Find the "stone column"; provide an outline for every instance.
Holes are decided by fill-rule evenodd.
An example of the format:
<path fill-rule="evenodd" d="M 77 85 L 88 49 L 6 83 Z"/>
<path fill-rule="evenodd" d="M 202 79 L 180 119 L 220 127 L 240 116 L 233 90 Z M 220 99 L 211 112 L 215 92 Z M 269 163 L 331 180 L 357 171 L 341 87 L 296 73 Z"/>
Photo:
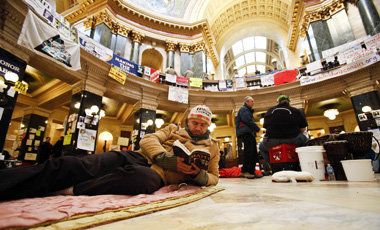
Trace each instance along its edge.
<path fill-rule="evenodd" d="M 174 70 L 175 68 L 175 52 L 177 45 L 177 43 L 171 41 L 167 41 L 165 42 L 167 54 L 167 62 L 166 64 L 168 69 L 171 66 Z"/>
<path fill-rule="evenodd" d="M 183 77 L 187 70 L 189 70 L 193 71 L 193 62 L 192 64 L 193 59 L 192 54 L 190 54 L 191 49 L 191 45 L 189 44 L 183 43 L 179 43 L 180 51 L 180 62 L 181 66 L 180 73 Z"/>
<path fill-rule="evenodd" d="M 376 34 L 380 32 L 380 18 L 375 6 L 372 0 L 361 0 L 357 1 L 357 6 L 365 28 L 366 32 L 368 35 L 372 35 Z"/>
<path fill-rule="evenodd" d="M 193 68 L 194 76 L 200 78 L 204 78 L 204 73 L 208 72 L 207 71 L 206 66 L 207 60 L 205 52 L 205 43 L 202 41 L 195 43 L 193 50 L 194 51 L 193 60 Z"/>
<path fill-rule="evenodd" d="M 111 30 L 111 42 L 110 49 L 114 51 L 115 54 L 115 49 L 117 40 L 118 32 L 120 26 L 119 25 L 117 22 L 113 22 L 112 20 L 111 25 L 112 25 Z"/>
<path fill-rule="evenodd" d="M 156 126 L 155 127 L 156 112 L 158 104 L 157 99 L 159 94 L 156 92 L 149 91 L 142 89 L 142 93 L 141 100 L 134 107 L 138 109 L 134 113 L 134 121 L 132 135 L 132 146 L 134 151 L 140 149 L 139 142 L 146 134 L 150 133 L 154 133 Z"/>
<path fill-rule="evenodd" d="M 79 82 L 73 86 L 73 93 L 68 116 L 64 131 L 64 138 L 63 151 L 64 155 L 68 155 L 81 156 L 95 153 L 96 146 L 97 134 L 102 106 L 102 97 L 105 89 L 102 90 L 93 86 L 97 85 L 90 82 Z M 97 106 L 99 110 L 89 114 L 85 113 L 87 109 L 91 109 L 92 106 Z"/>
<path fill-rule="evenodd" d="M 11 86 L 7 92 L 7 87 L 4 88 L 0 87 L 0 114 L 1 112 L 0 121 L 0 153 L 3 149 L 8 129 L 13 112 L 18 96 L 18 92 L 14 89 L 15 87 Z M 15 72 L 19 77 L 19 82 L 23 79 L 25 71 L 26 66 L 26 62 L 10 53 L 0 48 L 0 74 L 3 78 L 7 71 Z"/>
<path fill-rule="evenodd" d="M 94 36 L 96 27 L 97 20 L 95 16 L 91 17 L 93 18 L 88 19 L 88 20 L 87 24 L 88 23 L 90 27 L 90 38 L 92 38 L 93 40 Z"/>
<path fill-rule="evenodd" d="M 132 31 L 132 48 L 130 60 L 135 63 L 138 64 L 139 64 L 139 49 L 141 45 L 142 40 L 145 36 L 144 34 L 134 31 Z"/>

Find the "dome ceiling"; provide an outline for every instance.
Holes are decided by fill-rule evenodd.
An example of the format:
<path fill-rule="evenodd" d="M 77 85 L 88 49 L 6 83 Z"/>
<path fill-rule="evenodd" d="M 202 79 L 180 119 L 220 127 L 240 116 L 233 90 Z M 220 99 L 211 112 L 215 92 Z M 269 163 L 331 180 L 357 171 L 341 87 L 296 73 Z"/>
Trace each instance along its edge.
<path fill-rule="evenodd" d="M 127 2 L 135 5 L 141 7 L 140 9 L 143 9 L 148 10 L 152 12 L 160 14 L 163 16 L 169 16 L 179 18 L 184 18 L 185 13 L 188 7 L 190 2 L 195 1 L 196 3 L 196 0 L 122 0 L 123 2 Z"/>

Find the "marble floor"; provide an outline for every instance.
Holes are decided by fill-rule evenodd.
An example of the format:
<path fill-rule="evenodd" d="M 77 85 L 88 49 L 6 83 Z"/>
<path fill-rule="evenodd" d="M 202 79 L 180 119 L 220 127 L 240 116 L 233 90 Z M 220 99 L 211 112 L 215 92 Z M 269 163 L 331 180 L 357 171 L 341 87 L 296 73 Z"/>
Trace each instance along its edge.
<path fill-rule="evenodd" d="M 271 183 L 271 176 L 251 180 L 242 178 L 221 178 L 218 185 L 226 189 L 196 202 L 182 206 L 108 224 L 92 228 L 93 229 L 185 229 L 237 229 L 241 230 L 248 229 L 305 229 L 309 230 L 318 229 L 342 229 L 347 230 L 351 229 L 370 230 L 380 229 L 380 174 L 376 174 L 377 182 L 322 181 L 307 183 Z"/>

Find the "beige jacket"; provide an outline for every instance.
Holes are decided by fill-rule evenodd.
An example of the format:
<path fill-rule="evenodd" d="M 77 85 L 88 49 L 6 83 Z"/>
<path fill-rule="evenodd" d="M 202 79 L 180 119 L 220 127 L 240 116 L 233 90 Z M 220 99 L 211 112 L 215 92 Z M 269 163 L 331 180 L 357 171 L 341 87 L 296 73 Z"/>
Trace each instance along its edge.
<path fill-rule="evenodd" d="M 220 156 L 219 149 L 215 140 L 210 137 L 209 139 L 195 142 L 188 134 L 186 130 L 178 125 L 172 124 L 154 133 L 145 135 L 140 142 L 140 149 L 138 152 L 148 159 L 149 163 L 154 162 L 154 157 L 164 152 L 169 152 L 173 154 L 172 146 L 175 140 L 179 139 L 190 151 L 196 148 L 207 148 L 211 154 L 211 156 L 207 173 L 208 176 L 207 185 L 217 185 L 219 177 L 218 166 Z M 191 180 L 189 175 L 172 171 L 166 170 L 154 163 L 151 167 L 154 170 L 161 176 L 165 184 L 177 184 Z"/>

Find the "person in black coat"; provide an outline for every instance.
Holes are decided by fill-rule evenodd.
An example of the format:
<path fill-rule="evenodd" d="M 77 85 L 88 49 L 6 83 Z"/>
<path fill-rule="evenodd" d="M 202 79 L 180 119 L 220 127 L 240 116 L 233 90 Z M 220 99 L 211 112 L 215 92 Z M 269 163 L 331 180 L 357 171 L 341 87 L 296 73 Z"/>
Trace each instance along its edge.
<path fill-rule="evenodd" d="M 236 127 L 236 134 L 238 138 L 241 138 L 244 145 L 244 154 L 242 171 L 241 176 L 251 179 L 254 178 L 259 178 L 263 176 L 255 173 L 255 166 L 258 161 L 258 156 L 256 142 L 256 132 L 260 132 L 260 129 L 254 121 L 253 117 L 253 113 L 254 99 L 250 96 L 246 96 L 244 100 L 244 104 L 239 110 L 237 115 L 235 119 Z"/>
<path fill-rule="evenodd" d="M 270 162 L 269 153 L 269 148 L 277 145 L 284 144 L 288 144 L 300 146 L 304 146 L 308 138 L 304 133 L 306 131 L 308 124 L 306 120 L 305 115 L 298 109 L 289 105 L 290 100 L 288 95 L 280 95 L 277 100 L 278 104 L 267 111 L 264 117 L 264 122 L 263 127 L 266 128 L 266 133 L 263 141 L 260 143 L 259 148 L 260 152 L 263 157 L 268 163 Z"/>
<path fill-rule="evenodd" d="M 53 149 L 53 157 L 55 157 L 56 158 L 61 156 L 62 155 L 63 145 L 63 141 L 64 137 L 62 135 L 59 140 L 54 144 Z"/>
<path fill-rule="evenodd" d="M 49 137 L 48 136 L 45 140 L 40 146 L 38 153 L 38 161 L 37 159 L 38 164 L 44 163 L 44 162 L 50 158 L 50 155 L 52 155 L 52 144 L 50 142 L 51 138 Z"/>

